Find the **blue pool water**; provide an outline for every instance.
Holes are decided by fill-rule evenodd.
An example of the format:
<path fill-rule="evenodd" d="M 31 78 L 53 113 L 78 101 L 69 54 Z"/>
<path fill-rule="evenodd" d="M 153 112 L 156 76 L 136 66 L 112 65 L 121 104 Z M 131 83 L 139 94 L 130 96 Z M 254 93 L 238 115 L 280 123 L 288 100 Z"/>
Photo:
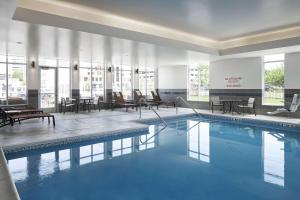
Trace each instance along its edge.
<path fill-rule="evenodd" d="M 158 125 L 149 125 L 149 133 L 142 133 L 123 138 L 103 139 L 81 143 L 8 154 L 7 156 L 9 167 L 21 198 L 25 200 L 85 200 L 89 199 L 122 200 L 146 200 L 159 199 L 163 200 L 236 199 L 290 199 L 300 199 L 300 132 L 291 132 L 256 126 L 242 125 L 220 121 L 211 121 L 194 118 L 185 118 L 168 122 L 168 127 L 158 135 L 153 134 L 162 127 Z"/>

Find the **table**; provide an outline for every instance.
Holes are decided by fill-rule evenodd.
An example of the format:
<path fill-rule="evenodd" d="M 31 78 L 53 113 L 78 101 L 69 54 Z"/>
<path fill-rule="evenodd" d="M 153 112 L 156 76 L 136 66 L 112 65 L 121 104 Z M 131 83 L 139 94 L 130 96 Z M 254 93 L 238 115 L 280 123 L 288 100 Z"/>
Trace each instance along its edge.
<path fill-rule="evenodd" d="M 86 110 L 86 107 L 87 103 L 92 103 L 90 102 L 94 100 L 94 98 L 90 97 L 82 97 L 81 99 L 80 97 L 77 103 L 77 113 L 79 110 L 80 102 L 83 101 L 83 110 Z"/>
<path fill-rule="evenodd" d="M 223 114 L 227 112 L 231 113 L 238 112 L 237 107 L 239 104 L 243 102 L 243 100 L 231 99 L 224 99 L 219 101 L 223 104 Z"/>

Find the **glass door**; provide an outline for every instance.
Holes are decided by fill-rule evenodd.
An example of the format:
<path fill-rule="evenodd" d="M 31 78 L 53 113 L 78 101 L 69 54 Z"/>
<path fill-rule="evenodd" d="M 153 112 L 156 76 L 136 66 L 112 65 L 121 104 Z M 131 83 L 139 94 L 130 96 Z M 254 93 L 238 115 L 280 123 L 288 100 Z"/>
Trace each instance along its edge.
<path fill-rule="evenodd" d="M 57 103 L 56 100 L 57 100 L 56 95 L 56 68 L 44 67 L 43 66 L 40 70 L 40 78 L 41 76 L 40 85 L 41 83 L 40 92 L 40 108 L 48 112 L 55 112 Z"/>

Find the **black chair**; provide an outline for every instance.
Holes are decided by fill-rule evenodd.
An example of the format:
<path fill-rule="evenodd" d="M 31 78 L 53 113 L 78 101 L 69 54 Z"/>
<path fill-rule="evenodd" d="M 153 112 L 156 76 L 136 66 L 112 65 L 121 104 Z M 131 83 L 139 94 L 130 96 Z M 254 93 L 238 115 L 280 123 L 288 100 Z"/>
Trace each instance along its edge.
<path fill-rule="evenodd" d="M 69 100 L 71 99 L 68 98 L 61 98 L 61 110 L 65 115 L 65 113 L 68 109 L 69 108 L 71 109 L 69 110 L 73 112 L 76 105 L 76 104 Z"/>
<path fill-rule="evenodd" d="M 214 107 L 220 107 L 220 109 L 222 109 L 224 105 L 220 102 L 220 100 L 219 96 L 211 96 L 210 98 L 210 102 L 212 113 L 214 112 Z"/>

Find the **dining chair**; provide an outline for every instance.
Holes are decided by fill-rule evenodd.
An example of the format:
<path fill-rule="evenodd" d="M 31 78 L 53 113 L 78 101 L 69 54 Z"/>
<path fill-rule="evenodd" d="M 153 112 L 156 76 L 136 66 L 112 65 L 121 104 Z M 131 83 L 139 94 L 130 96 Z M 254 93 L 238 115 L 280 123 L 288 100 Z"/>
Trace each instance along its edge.
<path fill-rule="evenodd" d="M 220 107 L 220 109 L 223 108 L 224 105 L 221 103 L 219 96 L 211 96 L 210 98 L 210 102 L 212 113 L 214 112 L 214 107 Z"/>
<path fill-rule="evenodd" d="M 247 104 L 245 105 L 238 105 L 239 110 L 243 111 L 241 112 L 244 113 L 245 113 L 246 110 L 250 111 L 249 112 L 249 114 L 254 113 L 256 117 L 255 99 L 256 98 L 250 97 L 248 100 Z"/>

